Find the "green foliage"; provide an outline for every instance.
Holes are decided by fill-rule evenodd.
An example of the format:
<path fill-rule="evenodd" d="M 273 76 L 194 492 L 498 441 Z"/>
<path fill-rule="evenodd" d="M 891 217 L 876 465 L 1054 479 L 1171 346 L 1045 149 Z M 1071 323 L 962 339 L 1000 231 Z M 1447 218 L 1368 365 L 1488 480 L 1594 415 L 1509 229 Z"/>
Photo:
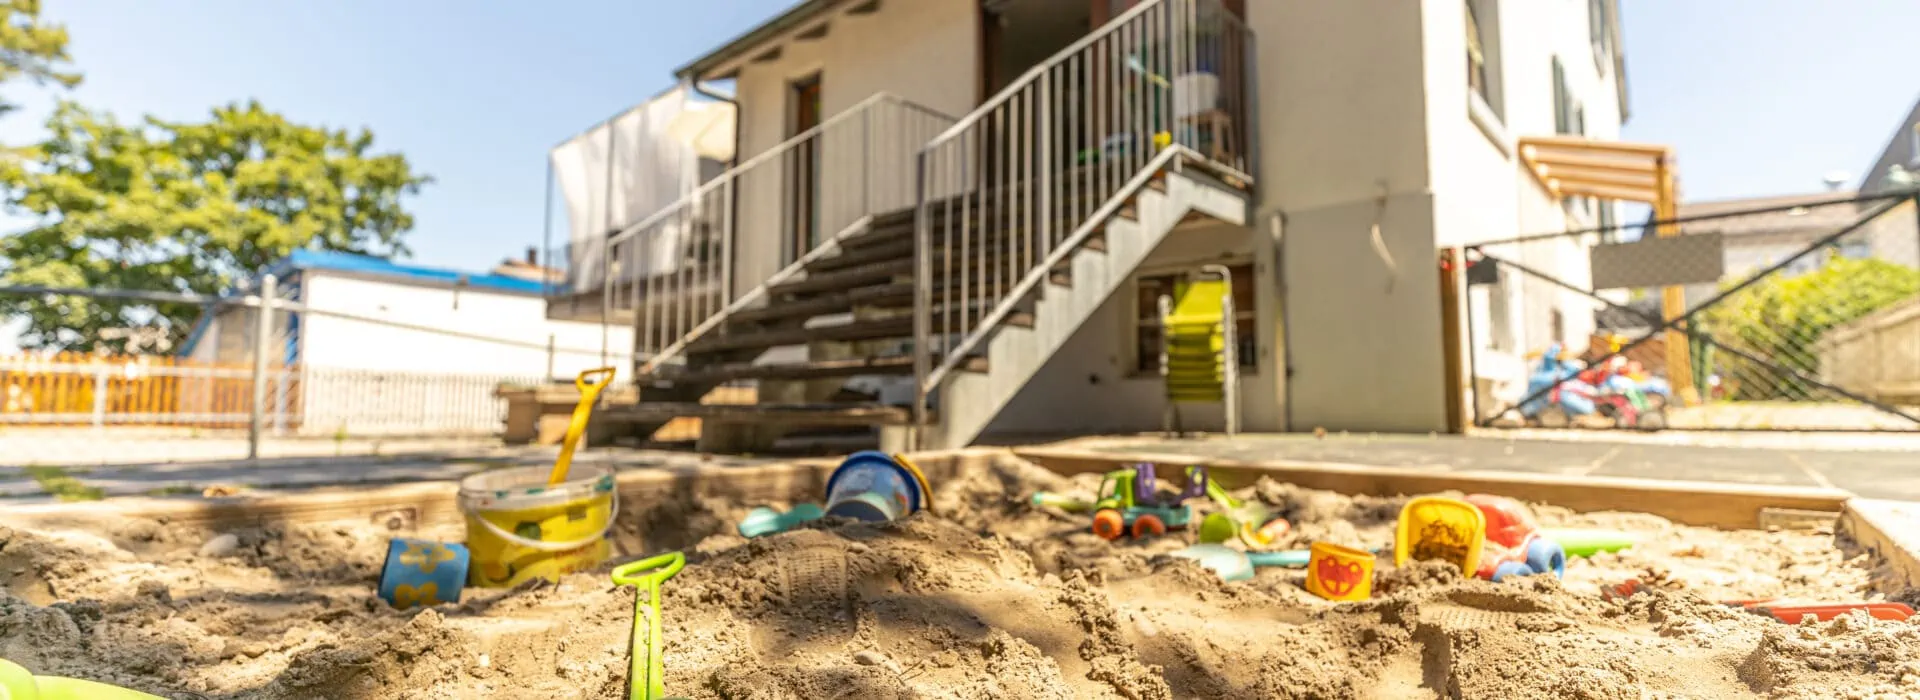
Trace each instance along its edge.
<path fill-rule="evenodd" d="M 1812 377 L 1819 377 L 1818 340 L 1830 329 L 1859 319 L 1880 309 L 1920 295 L 1920 270 L 1881 260 L 1834 257 L 1815 272 L 1791 277 L 1776 275 L 1744 289 L 1701 314 L 1700 328 L 1718 341 Z M 1736 400 L 1799 400 L 1835 398 L 1826 391 L 1778 369 L 1756 365 L 1729 352 L 1714 355 L 1718 370 L 1740 382 Z"/>
<path fill-rule="evenodd" d="M 33 218 L 34 226 L 0 239 L 0 282 L 19 285 L 154 290 L 208 294 L 220 292 L 294 250 L 303 247 L 385 256 L 405 254 L 401 238 L 414 224 L 401 202 L 431 179 L 415 173 L 402 154 L 374 152 L 370 131 L 331 130 L 294 123 L 256 103 L 216 108 L 205 122 L 169 122 L 151 118 L 131 126 L 66 102 L 47 120 L 48 139 L 27 150 L 25 160 L 0 166 L 6 207 L 14 214 Z M 101 338 L 101 330 L 158 328 L 177 344 L 201 310 L 191 305 L 83 299 L 0 297 L 0 316 L 23 315 L 31 321 L 20 342 L 26 348 L 124 351 L 125 337 Z"/>
<path fill-rule="evenodd" d="M 30 466 L 25 470 L 28 476 L 36 481 L 44 491 L 62 501 L 86 501 L 101 500 L 104 496 L 104 491 L 99 487 L 86 484 L 75 476 L 76 473 L 54 466 Z"/>
<path fill-rule="evenodd" d="M 0 83 L 25 78 L 43 85 L 51 83 L 70 88 L 78 84 L 82 77 L 71 69 L 67 46 L 69 38 L 64 26 L 44 23 L 39 18 L 41 3 L 37 0 L 0 0 Z M 0 113 L 10 111 L 18 106 L 0 99 Z"/>

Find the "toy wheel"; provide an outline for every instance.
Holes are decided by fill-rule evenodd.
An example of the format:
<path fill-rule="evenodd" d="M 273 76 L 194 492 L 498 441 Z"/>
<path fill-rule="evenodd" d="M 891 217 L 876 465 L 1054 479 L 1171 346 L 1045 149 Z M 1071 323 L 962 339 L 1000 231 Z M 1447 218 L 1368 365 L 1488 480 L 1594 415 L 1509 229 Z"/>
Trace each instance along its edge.
<path fill-rule="evenodd" d="M 1557 405 L 1553 405 L 1542 410 L 1535 418 L 1540 427 L 1558 429 L 1567 428 L 1570 424 L 1570 418 L 1563 408 Z"/>
<path fill-rule="evenodd" d="M 1115 540 L 1126 533 L 1126 526 L 1123 515 L 1118 510 L 1106 509 L 1095 513 L 1092 525 L 1092 530 L 1094 534 L 1108 540 Z"/>
<path fill-rule="evenodd" d="M 1566 555 L 1561 545 L 1545 538 L 1535 537 L 1526 546 L 1526 565 L 1536 573 L 1551 573 L 1557 577 L 1564 577 L 1566 565 Z"/>
<path fill-rule="evenodd" d="M 1164 534 L 1167 530 L 1165 523 L 1157 515 L 1145 514 L 1136 518 L 1131 528 L 1132 535 L 1137 538 Z"/>
<path fill-rule="evenodd" d="M 1636 427 L 1641 430 L 1650 431 L 1663 430 L 1667 428 L 1667 417 L 1664 410 L 1650 410 L 1640 414 Z"/>
<path fill-rule="evenodd" d="M 1489 577 L 1492 582 L 1501 582 L 1508 578 L 1529 576 L 1537 573 L 1526 564 L 1521 562 L 1509 561 L 1499 564 Z"/>

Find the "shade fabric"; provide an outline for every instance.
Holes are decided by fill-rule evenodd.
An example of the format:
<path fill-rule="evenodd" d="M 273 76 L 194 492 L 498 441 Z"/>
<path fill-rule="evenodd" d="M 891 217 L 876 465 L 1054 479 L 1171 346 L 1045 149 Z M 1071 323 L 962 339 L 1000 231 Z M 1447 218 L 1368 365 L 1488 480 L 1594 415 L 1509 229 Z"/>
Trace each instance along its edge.
<path fill-rule="evenodd" d="M 568 219 L 570 277 L 575 292 L 598 287 L 605 264 L 605 242 L 607 235 L 642 221 L 681 199 L 698 186 L 700 153 L 694 144 L 676 138 L 672 128 L 677 118 L 688 110 L 722 112 L 732 110 L 690 101 L 687 89 L 673 88 L 582 133 L 553 149 L 549 156 Z M 696 124 L 690 135 L 709 141 L 723 138 L 713 133 L 725 129 L 724 140 L 731 145 L 731 121 L 709 118 L 710 124 Z M 679 226 L 670 226 L 641 249 L 675 250 Z M 646 267 L 670 266 L 676 256 L 642 254 L 659 262 Z"/>

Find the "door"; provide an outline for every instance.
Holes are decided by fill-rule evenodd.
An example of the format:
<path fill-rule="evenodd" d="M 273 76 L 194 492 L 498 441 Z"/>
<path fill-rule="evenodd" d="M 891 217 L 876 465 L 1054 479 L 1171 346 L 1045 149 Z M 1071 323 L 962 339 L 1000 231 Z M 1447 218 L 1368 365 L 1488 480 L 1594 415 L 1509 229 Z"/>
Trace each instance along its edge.
<path fill-rule="evenodd" d="M 788 216 L 792 232 L 785 261 L 789 263 L 819 245 L 820 209 L 819 176 L 821 139 L 815 138 L 794 149 L 789 171 Z M 821 121 L 821 75 L 817 74 L 792 82 L 790 89 L 791 116 L 789 137 L 797 136 L 819 125 Z"/>

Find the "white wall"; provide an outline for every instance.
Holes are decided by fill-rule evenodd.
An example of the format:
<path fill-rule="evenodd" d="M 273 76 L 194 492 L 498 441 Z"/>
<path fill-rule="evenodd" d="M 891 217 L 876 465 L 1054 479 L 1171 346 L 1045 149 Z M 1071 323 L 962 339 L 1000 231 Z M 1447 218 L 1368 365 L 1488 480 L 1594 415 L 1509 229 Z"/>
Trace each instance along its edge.
<path fill-rule="evenodd" d="M 1342 2 L 1248 2 L 1248 24 L 1258 36 L 1259 164 L 1255 231 L 1265 234 L 1280 216 L 1288 374 L 1286 383 L 1291 429 L 1422 431 L 1444 428 L 1433 194 L 1429 185 L 1421 7 L 1401 0 L 1349 0 Z M 1381 256 L 1370 232 L 1379 225 Z"/>
<path fill-rule="evenodd" d="M 1444 247 L 1598 226 L 1600 206 L 1613 208 L 1618 223 L 1619 203 L 1576 204 L 1570 213 L 1529 174 L 1514 151 L 1516 139 L 1555 134 L 1554 56 L 1560 59 L 1569 91 L 1584 108 L 1585 135 L 1597 139 L 1618 139 L 1620 112 L 1612 60 L 1596 60 L 1590 39 L 1587 0 L 1493 0 L 1479 5 L 1492 10 L 1496 36 L 1484 36 L 1497 86 L 1492 103 L 1480 101 L 1467 85 L 1466 21 L 1460 0 L 1425 0 L 1426 88 L 1437 245 Z M 1471 326 L 1462 336 L 1476 354 L 1476 371 L 1498 392 L 1511 395 L 1525 380 L 1522 356 L 1554 341 L 1553 311 L 1563 314 L 1563 339 L 1571 350 L 1584 349 L 1594 328 L 1593 312 L 1603 306 L 1590 298 L 1510 268 L 1504 287 L 1476 286 L 1466 290 Z M 1590 288 L 1588 251 L 1598 237 L 1586 236 L 1487 248 L 1488 253 L 1546 273 L 1576 287 Z M 1503 324 L 1490 317 L 1499 308 L 1491 296 L 1504 294 L 1512 317 Z M 1510 337 L 1495 340 L 1496 329 L 1505 326 Z"/>
<path fill-rule="evenodd" d="M 301 364 L 321 367 L 418 373 L 531 376 L 547 376 L 549 334 L 555 341 L 552 378 L 569 378 L 579 371 L 601 366 L 602 329 L 598 324 L 548 320 L 545 314 L 545 300 L 538 296 L 476 290 L 429 287 L 307 271 L 301 301 L 314 308 L 475 336 L 508 340 L 524 346 L 307 313 L 301 317 Z M 631 371 L 632 329 L 618 326 L 608 328 L 609 365 Z"/>
<path fill-rule="evenodd" d="M 781 57 L 769 62 L 749 62 L 741 68 L 735 84 L 740 107 L 740 155 L 743 160 L 767 151 L 791 136 L 789 92 L 792 82 L 817 73 L 821 74 L 823 118 L 831 118 L 877 93 L 887 92 L 956 118 L 978 103 L 978 8 L 975 0 L 915 0 L 880 3 L 878 11 L 867 15 L 842 15 L 832 18 L 826 36 L 812 40 L 780 39 Z M 737 246 L 736 277 L 738 289 L 749 289 L 782 267 L 786 178 L 780 167 L 762 167 L 741 181 L 740 240 Z M 912 153 L 941 130 L 919 123 L 905 125 L 901 141 L 913 142 L 875 176 L 876 182 L 863 180 L 850 161 L 826 155 L 820 177 L 826 216 L 820 234 L 824 238 L 859 214 L 834 216 L 861 201 L 852 188 L 873 186 L 879 199 L 911 206 Z M 861 143 L 861 129 L 852 127 L 827 135 L 826 147 L 844 152 Z"/>

